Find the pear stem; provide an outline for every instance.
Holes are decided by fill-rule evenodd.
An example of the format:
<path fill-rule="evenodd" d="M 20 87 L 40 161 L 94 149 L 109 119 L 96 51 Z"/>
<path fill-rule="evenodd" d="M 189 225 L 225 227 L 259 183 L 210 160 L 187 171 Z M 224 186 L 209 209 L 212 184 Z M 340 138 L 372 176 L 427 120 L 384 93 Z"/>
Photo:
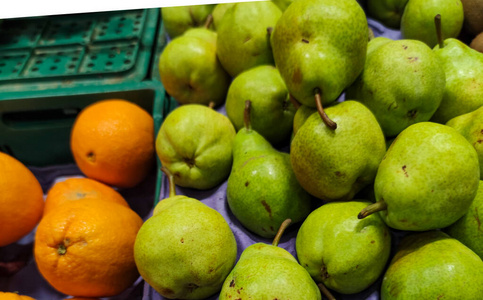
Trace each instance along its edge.
<path fill-rule="evenodd" d="M 336 299 L 327 288 L 323 283 L 321 283 L 317 284 L 317 285 L 321 291 L 323 295 L 324 295 L 330 300 L 336 300 Z"/>
<path fill-rule="evenodd" d="M 169 187 L 169 197 L 173 197 L 176 196 L 176 192 L 175 187 L 174 178 L 171 172 L 164 166 L 163 167 L 162 165 L 161 170 L 165 175 L 168 179 Z"/>
<path fill-rule="evenodd" d="M 439 45 L 440 48 L 444 48 L 444 43 L 442 35 L 441 19 L 441 15 L 439 14 L 437 14 L 434 19 L 436 30 L 437 37 Z"/>
<path fill-rule="evenodd" d="M 251 129 L 250 114 L 251 106 L 251 102 L 250 100 L 246 100 L 245 102 L 244 119 L 244 124 L 247 131 L 250 131 Z"/>
<path fill-rule="evenodd" d="M 281 237 L 283 234 L 285 230 L 290 224 L 293 221 L 290 219 L 285 219 L 287 220 L 283 221 L 279 228 L 279 229 L 272 243 L 273 246 L 278 246 L 278 245 L 280 241 Z"/>
<path fill-rule="evenodd" d="M 296 109 L 298 110 L 301 105 L 293 96 L 292 94 L 289 94 L 289 98 L 291 102 L 295 108 Z"/>
<path fill-rule="evenodd" d="M 266 31 L 267 29 L 267 34 L 269 38 L 270 38 L 273 31 L 273 27 L 267 27 Z"/>
<path fill-rule="evenodd" d="M 209 29 L 209 28 L 213 22 L 213 18 L 212 14 L 209 14 L 207 17 L 207 18 L 204 24 L 204 28 Z"/>
<path fill-rule="evenodd" d="M 208 106 L 210 109 L 214 109 L 215 105 L 215 102 L 214 101 L 210 101 L 208 105 Z"/>
<path fill-rule="evenodd" d="M 362 219 L 376 212 L 386 210 L 387 208 L 387 203 L 382 199 L 364 208 L 358 215 L 358 219 Z"/>
<path fill-rule="evenodd" d="M 325 112 L 322 105 L 321 96 L 321 92 L 319 88 L 315 88 L 314 93 L 315 91 L 315 99 L 317 107 L 318 112 L 326 126 L 327 126 L 331 129 L 334 130 L 337 128 L 337 124 L 328 117 Z"/>

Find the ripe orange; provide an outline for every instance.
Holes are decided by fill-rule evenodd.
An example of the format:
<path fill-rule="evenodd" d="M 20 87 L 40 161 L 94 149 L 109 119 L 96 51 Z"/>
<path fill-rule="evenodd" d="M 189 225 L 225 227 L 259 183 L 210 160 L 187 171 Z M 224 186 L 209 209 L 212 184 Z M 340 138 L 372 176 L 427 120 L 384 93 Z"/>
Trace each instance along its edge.
<path fill-rule="evenodd" d="M 84 199 L 92 199 L 98 201 L 107 201 L 117 203 L 127 207 L 129 206 L 125 199 L 115 190 L 109 186 L 92 179 L 86 178 L 69 178 L 64 181 L 58 182 L 49 190 L 46 198 L 44 210 L 44 215 L 56 207 L 67 202 Z"/>
<path fill-rule="evenodd" d="M 105 201 L 94 201 L 90 199 L 73 201 L 57 207 L 43 217 L 37 228 L 34 247 L 34 256 L 38 269 L 44 278 L 59 292 L 77 297 L 107 297 L 119 294 L 132 285 L 139 276 L 135 263 L 133 249 L 136 236 L 143 222 L 141 218 L 132 210 L 119 204 Z"/>
<path fill-rule="evenodd" d="M 22 295 L 16 294 L 18 293 L 6 292 L 1 292 L 0 290 L 0 300 L 36 300 L 33 298 L 28 296 Z"/>
<path fill-rule="evenodd" d="M 16 242 L 35 228 L 42 216 L 44 206 L 43 193 L 42 189 L 38 181 L 32 172 L 22 163 L 16 159 L 4 153 L 0 152 L 0 247 Z"/>
<path fill-rule="evenodd" d="M 88 177 L 110 185 L 121 187 L 133 187 L 142 181 L 148 174 L 150 170 L 155 164 L 154 135 L 154 124 L 152 116 L 136 104 L 125 100 L 113 99 L 96 102 L 83 109 L 77 117 L 72 127 L 70 146 L 76 163 L 80 170 Z"/>

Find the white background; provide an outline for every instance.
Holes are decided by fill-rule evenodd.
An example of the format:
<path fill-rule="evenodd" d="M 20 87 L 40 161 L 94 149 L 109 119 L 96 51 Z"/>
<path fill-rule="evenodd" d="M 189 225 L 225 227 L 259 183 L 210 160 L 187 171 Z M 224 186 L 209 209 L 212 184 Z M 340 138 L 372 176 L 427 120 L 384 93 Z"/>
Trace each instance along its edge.
<path fill-rule="evenodd" d="M 35 16 L 93 12 L 133 9 L 155 8 L 169 6 L 178 6 L 204 4 L 224 3 L 233 2 L 263 1 L 265 0 L 116 0 L 61 0 L 0 0 L 0 19 L 11 18 Z"/>

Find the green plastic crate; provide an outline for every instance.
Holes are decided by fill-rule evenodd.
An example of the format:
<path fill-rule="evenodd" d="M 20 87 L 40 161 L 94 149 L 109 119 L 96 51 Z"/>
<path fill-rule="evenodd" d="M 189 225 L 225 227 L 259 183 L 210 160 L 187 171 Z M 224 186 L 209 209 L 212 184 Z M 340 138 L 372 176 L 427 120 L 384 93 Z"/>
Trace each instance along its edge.
<path fill-rule="evenodd" d="M 42 166 L 62 164 L 73 162 L 69 144 L 71 127 L 78 113 L 86 106 L 99 100 L 116 98 L 129 100 L 138 104 L 153 114 L 156 130 L 158 130 L 164 117 L 165 112 L 169 109 L 170 102 L 166 100 L 166 95 L 164 89 L 160 83 L 148 81 L 138 83 L 134 82 L 107 86 L 89 86 L 82 89 L 66 89 L 61 91 L 51 90 L 38 92 L 34 97 L 25 92 L 19 93 L 17 97 L 6 100 L 0 100 L 0 150 L 17 158 L 25 164 L 35 166 Z"/>
<path fill-rule="evenodd" d="M 143 10 L 134 10 L 28 18 L 4 20 L 0 25 L 0 79 L 1 99 L 6 99 L 19 91 L 34 91 L 93 85 L 102 85 L 133 81 L 141 81 L 150 75 L 151 56 L 156 37 L 156 32 L 160 15 L 159 9 L 147 9 Z"/>
<path fill-rule="evenodd" d="M 151 66 L 150 75 L 152 79 L 156 81 L 161 82 L 159 71 L 159 62 L 160 56 L 162 52 L 166 46 L 168 42 L 165 31 L 164 24 L 161 19 L 156 36 L 156 42 L 155 47 L 153 51 L 153 62 Z"/>

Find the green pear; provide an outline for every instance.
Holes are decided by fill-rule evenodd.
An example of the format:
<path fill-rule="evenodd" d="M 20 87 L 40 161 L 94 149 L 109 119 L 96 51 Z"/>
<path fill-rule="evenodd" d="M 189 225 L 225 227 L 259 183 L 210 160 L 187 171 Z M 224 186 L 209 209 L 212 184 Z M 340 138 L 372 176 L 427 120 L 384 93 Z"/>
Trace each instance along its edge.
<path fill-rule="evenodd" d="M 355 0 L 296 0 L 285 11 L 275 27 L 271 36 L 271 41 L 275 63 L 291 94 L 299 103 L 312 107 L 319 107 L 320 115 L 324 116 L 321 105 L 327 105 L 335 101 L 346 88 L 351 85 L 364 68 L 369 31 L 366 16 L 360 5 Z M 333 129 L 337 126 L 324 117 L 324 121 Z"/>
<path fill-rule="evenodd" d="M 222 183 L 230 174 L 232 163 L 232 145 L 236 132 L 230 120 L 225 116 L 206 106 L 195 104 L 186 104 L 178 107 L 168 115 L 161 126 L 156 139 L 156 150 L 161 163 L 174 175 L 175 183 L 180 186 L 204 190 L 212 188 Z"/>
<path fill-rule="evenodd" d="M 449 38 L 456 38 L 462 29 L 464 17 L 463 6 L 460 0 L 409 0 L 404 11 L 401 21 L 401 34 L 404 39 L 414 39 L 422 41 L 432 48 L 438 44 L 434 22 L 434 17 L 440 13 L 442 20 L 442 34 L 444 39 Z"/>
<path fill-rule="evenodd" d="M 480 180 L 483 175 L 483 113 L 483 106 L 474 111 L 466 114 L 461 115 L 450 120 L 446 124 L 446 125 L 454 128 L 468 140 L 473 146 L 477 152 L 479 161 L 480 171 Z"/>
<path fill-rule="evenodd" d="M 440 231 L 429 231 L 408 236 L 403 239 L 383 278 L 381 290 L 381 299 L 389 300 L 394 299 L 475 299 L 480 299 L 483 294 L 483 262 L 475 253 L 455 239 Z"/>
<path fill-rule="evenodd" d="M 305 267 L 316 282 L 322 282 L 325 286 L 342 294 L 352 294 L 360 292 L 367 288 L 376 281 L 383 272 L 389 257 L 391 246 L 391 238 L 389 230 L 383 220 L 377 215 L 370 216 L 376 218 L 359 220 L 356 215 L 360 210 L 371 203 L 364 201 L 349 201 L 328 203 L 313 211 L 305 220 L 299 230 L 296 239 L 296 246 L 297 256 L 301 265 Z"/>
<path fill-rule="evenodd" d="M 167 92 L 181 104 L 188 104 L 192 103 L 208 105 L 212 101 L 216 107 L 224 102 L 230 83 L 231 78 L 222 67 L 216 55 L 216 42 L 213 44 L 214 35 L 198 30 L 194 32 L 190 31 L 187 36 L 181 36 L 174 39 L 165 47 L 159 58 L 159 69 L 161 81 Z"/>
<path fill-rule="evenodd" d="M 292 167 L 296 176 L 302 187 L 315 197 L 328 201 L 345 200 L 351 200 L 355 194 L 365 186 L 373 182 L 379 165 L 386 151 L 384 135 L 376 119 L 369 109 L 359 102 L 346 100 L 326 109 L 327 115 L 340 125 L 335 131 L 326 126 L 317 114 L 312 114 L 298 130 L 292 141 L 290 154 Z"/>
<path fill-rule="evenodd" d="M 283 13 L 286 9 L 294 0 L 272 0 L 279 8 Z"/>
<path fill-rule="evenodd" d="M 470 143 L 454 129 L 448 126 L 430 122 L 421 122 L 410 126 L 399 134 L 389 148 L 378 169 L 374 185 L 375 194 L 377 202 L 369 206 L 360 213 L 359 218 L 378 211 L 388 226 L 399 230 L 422 231 L 443 228 L 448 226 L 455 222 L 467 212 L 470 205 L 476 195 L 480 174 L 477 153 Z"/>
<path fill-rule="evenodd" d="M 480 96 L 483 94 L 483 54 L 469 47 L 457 39 L 446 39 L 443 44 L 435 47 L 434 50 L 440 59 L 446 74 L 446 86 L 443 98 L 439 107 L 431 120 L 440 123 L 444 123 L 457 116 L 468 113 L 477 109 L 483 105 L 483 97 Z"/>
<path fill-rule="evenodd" d="M 321 295 L 319 289 L 308 273 L 296 260 L 289 252 L 282 248 L 278 247 L 280 236 L 288 222 L 284 222 L 281 226 L 278 234 L 271 245 L 260 243 L 252 244 L 244 250 L 235 266 L 226 279 L 220 293 L 219 300 L 238 299 L 286 299 L 309 300 L 321 300 Z"/>
<path fill-rule="evenodd" d="M 293 134 L 295 135 L 298 130 L 313 113 L 317 112 L 317 110 L 316 109 L 305 105 L 301 105 L 297 110 L 294 116 L 293 125 Z"/>
<path fill-rule="evenodd" d="M 167 171 L 170 184 L 170 197 L 159 202 L 154 209 L 152 217 L 145 221 L 138 233 L 134 247 L 134 256 L 136 265 L 143 279 L 160 294 L 164 297 L 171 299 L 204 299 L 218 292 L 227 276 L 235 264 L 237 256 L 237 244 L 234 236 L 228 224 L 220 213 L 196 199 L 183 196 L 176 196 L 174 190 L 173 176 Z"/>
<path fill-rule="evenodd" d="M 483 230 L 480 218 L 483 218 L 483 215 L 479 216 L 483 213 L 483 181 L 480 180 L 477 194 L 465 215 L 447 228 L 445 230 L 450 236 L 458 240 L 476 253 L 479 257 L 483 259 Z"/>
<path fill-rule="evenodd" d="M 215 25 L 215 29 L 218 29 L 225 14 L 227 10 L 235 4 L 236 3 L 221 3 L 216 5 L 212 12 L 214 27 Z"/>
<path fill-rule="evenodd" d="M 204 40 L 209 42 L 216 47 L 216 44 L 217 36 L 216 32 L 208 29 L 204 27 L 199 27 L 197 28 L 191 28 L 185 31 L 183 35 L 183 36 L 187 36 L 196 37 Z"/>
<path fill-rule="evenodd" d="M 376 49 L 371 51 L 367 56 L 364 71 L 347 91 L 346 97 L 350 99 L 356 99 L 366 105 L 375 115 L 386 137 L 395 136 L 410 125 L 416 123 L 430 120 L 442 101 L 445 85 L 445 72 L 438 57 L 425 43 L 417 40 L 396 40 L 378 44 Z M 369 42 L 368 49 L 372 48 L 371 43 L 381 41 L 375 38 Z"/>
<path fill-rule="evenodd" d="M 204 26 L 207 19 L 213 10 L 215 6 L 214 4 L 210 4 L 206 5 L 177 6 L 169 7 L 165 7 L 161 8 L 161 12 L 165 30 L 172 39 L 183 34 L 187 29 L 191 28 Z"/>
<path fill-rule="evenodd" d="M 391 42 L 394 40 L 385 37 L 379 36 L 381 37 L 377 37 L 370 40 L 367 47 L 366 62 L 368 58 L 368 57 L 372 55 L 372 51 L 373 52 L 381 46 Z M 359 77 L 363 74 L 361 72 L 361 74 Z"/>
<path fill-rule="evenodd" d="M 237 219 L 247 228 L 260 236 L 268 238 L 275 236 L 284 219 L 290 218 L 295 223 L 302 222 L 311 211 L 311 197 L 299 184 L 293 172 L 290 161 L 289 153 L 280 152 L 273 148 L 267 140 L 250 126 L 250 101 L 247 101 L 246 120 L 246 127 L 241 128 L 238 132 L 233 143 L 233 165 L 231 173 L 228 179 L 226 193 L 230 209 Z"/>
<path fill-rule="evenodd" d="M 256 66 L 274 63 L 269 37 L 266 29 L 273 28 L 282 14 L 279 8 L 273 3 L 269 1 L 258 1 L 256 2 L 246 2 L 236 3 L 226 11 L 221 23 L 217 29 L 218 34 L 217 47 L 217 54 L 220 61 L 227 72 L 233 77 L 235 77 L 242 72 Z"/>
<path fill-rule="evenodd" d="M 369 15 L 375 19 L 381 22 L 385 25 L 396 29 L 400 29 L 401 18 L 408 0 L 367 0 L 367 10 Z"/>
<path fill-rule="evenodd" d="M 295 112 L 295 108 L 291 102 L 285 84 L 278 71 L 274 66 L 268 65 L 263 65 L 252 68 L 241 73 L 232 81 L 227 94 L 225 105 L 227 115 L 234 125 L 237 131 L 241 129 L 244 125 L 244 118 L 245 100 L 251 100 L 251 127 L 260 134 L 272 144 L 279 144 L 288 140 L 291 134 Z"/>

